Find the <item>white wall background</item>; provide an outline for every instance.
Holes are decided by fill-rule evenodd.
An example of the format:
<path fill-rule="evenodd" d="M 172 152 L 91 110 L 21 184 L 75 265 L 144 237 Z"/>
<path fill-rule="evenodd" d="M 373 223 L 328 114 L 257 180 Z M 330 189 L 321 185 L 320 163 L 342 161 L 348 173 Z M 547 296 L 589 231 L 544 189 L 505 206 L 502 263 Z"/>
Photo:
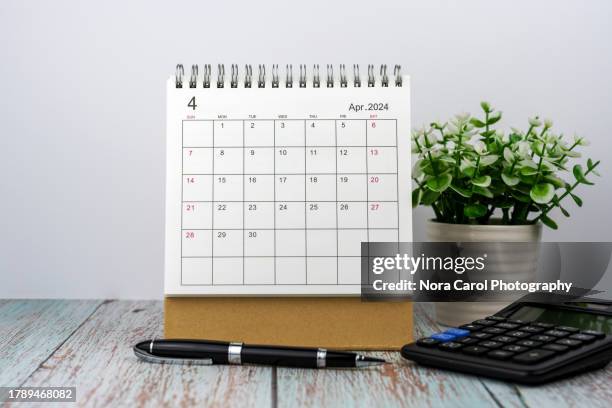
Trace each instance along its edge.
<path fill-rule="evenodd" d="M 0 215 L 0 297 L 157 298 L 162 296 L 163 263 L 165 82 L 177 63 L 354 63 L 398 63 L 412 76 L 413 124 L 446 118 L 459 111 L 477 111 L 479 101 L 485 98 L 504 111 L 506 124 L 524 125 L 527 116 L 537 114 L 553 118 L 558 129 L 590 137 L 589 155 L 603 160 L 598 186 L 581 191 L 586 206 L 579 210 L 569 205 L 574 217 L 560 221 L 560 230 L 546 235 L 547 240 L 612 240 L 609 212 L 612 195 L 612 145 L 609 122 L 612 116 L 612 23 L 611 1 L 440 1 L 254 1 L 178 2 L 105 0 L 96 2 L 1 0 L 0 5 Z M 415 211 L 415 237 L 423 239 L 423 224 L 430 210 Z"/>

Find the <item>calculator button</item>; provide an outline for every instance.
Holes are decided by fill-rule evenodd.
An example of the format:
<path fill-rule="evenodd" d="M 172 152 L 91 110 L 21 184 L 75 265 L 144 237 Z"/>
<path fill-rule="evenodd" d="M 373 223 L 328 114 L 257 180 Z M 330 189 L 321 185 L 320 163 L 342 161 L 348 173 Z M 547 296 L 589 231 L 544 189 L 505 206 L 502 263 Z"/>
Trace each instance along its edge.
<path fill-rule="evenodd" d="M 498 327 L 489 327 L 484 329 L 481 331 L 485 333 L 496 334 L 501 334 L 506 332 L 506 330 Z"/>
<path fill-rule="evenodd" d="M 487 340 L 489 341 L 481 341 L 479 344 L 479 346 L 486 347 L 491 349 L 500 347 L 504 344 L 503 343 Z"/>
<path fill-rule="evenodd" d="M 491 326 L 496 324 L 499 323 L 493 320 L 481 319 L 482 320 L 477 320 L 472 323 L 475 324 L 483 326 Z"/>
<path fill-rule="evenodd" d="M 582 342 L 575 339 L 565 338 L 556 341 L 556 344 L 564 345 L 569 347 L 572 348 L 576 348 L 582 345 Z"/>
<path fill-rule="evenodd" d="M 444 333 L 453 335 L 457 337 L 465 337 L 469 335 L 470 333 L 470 331 L 462 329 L 456 328 L 452 328 L 447 330 Z"/>
<path fill-rule="evenodd" d="M 484 326 L 481 325 L 473 324 L 468 324 L 461 326 L 458 328 L 471 331 L 475 331 L 480 329 Z"/>
<path fill-rule="evenodd" d="M 453 340 L 457 337 L 456 336 L 446 333 L 437 333 L 430 336 L 430 337 L 441 342 L 445 342 Z"/>
<path fill-rule="evenodd" d="M 524 351 L 528 350 L 528 348 L 523 346 L 515 345 L 509 345 L 502 347 L 502 349 L 516 353 L 524 352 Z"/>
<path fill-rule="evenodd" d="M 542 343 L 537 341 L 531 340 L 523 340 L 519 341 L 515 344 L 521 345 L 527 347 L 536 347 L 541 345 Z"/>
<path fill-rule="evenodd" d="M 482 340 L 487 339 L 493 336 L 494 335 L 486 333 L 480 332 L 476 333 L 472 333 L 471 336 L 472 337 Z"/>
<path fill-rule="evenodd" d="M 504 322 L 503 322 L 498 324 L 494 327 L 506 329 L 515 329 L 521 326 L 519 324 Z"/>
<path fill-rule="evenodd" d="M 474 355 L 480 355 L 484 353 L 489 351 L 490 349 L 480 346 L 471 346 L 467 347 L 464 347 L 462 351 L 467 354 Z"/>
<path fill-rule="evenodd" d="M 480 341 L 479 339 L 470 337 L 466 337 L 459 340 L 457 341 L 460 343 L 465 344 L 463 345 L 473 344 Z"/>
<path fill-rule="evenodd" d="M 503 335 L 501 336 L 497 336 L 491 339 L 494 341 L 496 341 L 504 343 L 511 343 L 517 340 L 517 338 Z"/>
<path fill-rule="evenodd" d="M 445 342 L 447 343 L 443 343 L 438 346 L 439 349 L 449 351 L 455 351 L 463 347 L 465 345 L 455 342 Z"/>
<path fill-rule="evenodd" d="M 492 320 L 500 322 L 506 321 L 506 319 L 505 317 L 497 316 L 489 316 L 485 318 L 488 320 Z"/>
<path fill-rule="evenodd" d="M 417 345 L 427 347 L 432 347 L 440 343 L 440 341 L 432 338 L 422 338 L 417 341 Z"/>
<path fill-rule="evenodd" d="M 518 331 L 510 331 L 505 333 L 506 335 L 518 338 L 522 338 L 526 337 L 530 335 L 530 333 L 525 332 L 516 330 Z"/>
<path fill-rule="evenodd" d="M 550 342 L 557 339 L 556 337 L 544 335 L 535 335 L 530 337 L 531 340 L 539 341 L 545 343 Z"/>
<path fill-rule="evenodd" d="M 546 335 L 557 337 L 559 338 L 564 337 L 570 334 L 569 332 L 555 329 L 551 330 L 549 330 L 543 333 L 543 334 Z"/>
<path fill-rule="evenodd" d="M 519 363 L 530 364 L 534 364 L 544 360 L 551 357 L 555 354 L 556 351 L 548 350 L 534 349 L 536 350 L 531 350 L 515 356 L 512 360 Z"/>
<path fill-rule="evenodd" d="M 494 350 L 486 354 L 488 357 L 501 360 L 505 360 L 513 356 L 515 353 L 509 351 L 503 350 Z"/>
<path fill-rule="evenodd" d="M 514 319 L 510 320 L 510 319 L 506 321 L 512 323 L 513 323 L 521 325 L 528 324 L 532 322 L 522 320 Z"/>
<path fill-rule="evenodd" d="M 556 329 L 573 333 L 575 333 L 579 332 L 579 329 L 574 327 L 568 326 L 556 326 Z"/>
<path fill-rule="evenodd" d="M 554 324 L 541 322 L 532 322 L 531 325 L 544 328 L 547 329 L 553 328 L 554 326 Z"/>
<path fill-rule="evenodd" d="M 564 346 L 559 344 L 547 344 L 543 346 L 542 345 L 542 349 L 551 350 L 559 353 L 567 351 L 569 348 L 568 346 Z"/>
<path fill-rule="evenodd" d="M 601 339 L 605 337 L 605 335 L 603 332 L 592 330 L 584 330 L 586 331 L 582 331 L 581 333 L 595 336 L 597 339 Z"/>
<path fill-rule="evenodd" d="M 523 331 L 531 333 L 539 333 L 545 330 L 544 328 L 539 327 L 529 325 L 531 326 L 526 326 L 521 328 L 521 331 Z"/>
<path fill-rule="evenodd" d="M 585 343 L 589 343 L 595 340 L 596 338 L 595 336 L 581 333 L 577 333 L 579 334 L 573 334 L 569 336 L 569 339 L 572 339 L 581 341 Z"/>

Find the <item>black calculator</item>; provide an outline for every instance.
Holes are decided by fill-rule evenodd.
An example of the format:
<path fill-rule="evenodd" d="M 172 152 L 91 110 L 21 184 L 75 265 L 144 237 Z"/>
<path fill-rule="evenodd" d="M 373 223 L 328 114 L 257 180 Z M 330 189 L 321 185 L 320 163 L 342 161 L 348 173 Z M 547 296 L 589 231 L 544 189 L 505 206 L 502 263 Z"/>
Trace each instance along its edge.
<path fill-rule="evenodd" d="M 577 301 L 553 303 L 529 300 L 529 295 L 493 315 L 461 326 L 429 335 L 403 347 L 400 353 L 403 357 L 423 365 L 528 384 L 538 384 L 590 370 L 604 367 L 612 358 L 612 302 L 584 299 Z"/>

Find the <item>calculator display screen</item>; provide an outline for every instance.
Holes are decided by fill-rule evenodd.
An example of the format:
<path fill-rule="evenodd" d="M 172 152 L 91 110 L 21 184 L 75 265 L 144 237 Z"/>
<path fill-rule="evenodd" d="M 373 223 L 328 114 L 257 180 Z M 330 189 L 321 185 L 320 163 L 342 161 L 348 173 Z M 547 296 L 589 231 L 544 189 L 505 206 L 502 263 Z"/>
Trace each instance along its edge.
<path fill-rule="evenodd" d="M 578 328 L 582 330 L 594 330 L 603 332 L 607 334 L 612 334 L 612 316 L 607 316 L 568 310 L 554 309 L 532 306 L 523 306 L 513 313 L 510 317 L 512 319 L 531 321 L 537 321 L 556 324 L 557 325 L 570 326 Z"/>

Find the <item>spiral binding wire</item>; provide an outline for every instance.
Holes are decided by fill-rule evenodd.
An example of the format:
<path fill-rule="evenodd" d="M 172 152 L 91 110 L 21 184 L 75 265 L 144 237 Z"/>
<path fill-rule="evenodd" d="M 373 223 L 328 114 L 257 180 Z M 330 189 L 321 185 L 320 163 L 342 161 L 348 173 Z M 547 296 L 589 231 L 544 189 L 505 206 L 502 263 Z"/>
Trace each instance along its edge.
<path fill-rule="evenodd" d="M 231 88 L 237 88 L 238 84 L 238 65 L 236 64 L 232 64 L 231 67 L 231 84 L 230 82 Z"/>
<path fill-rule="evenodd" d="M 203 88 L 210 88 L 211 69 L 211 65 L 209 64 L 205 64 L 204 67 Z"/>
<path fill-rule="evenodd" d="M 197 88 L 200 82 L 204 88 L 211 88 L 212 64 L 203 64 L 201 73 L 197 64 L 192 64 L 188 82 L 189 88 Z M 390 82 L 387 65 L 382 63 L 379 70 L 378 83 L 381 87 L 389 87 Z M 240 75 L 238 64 L 230 64 L 230 88 L 238 88 Z M 271 88 L 277 88 L 281 86 L 281 77 L 278 64 L 272 64 L 271 69 Z M 334 74 L 334 68 L 333 64 L 326 64 L 325 82 L 326 88 L 333 88 L 336 84 Z M 306 88 L 309 80 L 308 71 L 306 64 L 300 64 L 298 82 L 299 88 Z M 321 84 L 319 64 L 313 64 L 310 80 L 313 88 L 320 88 Z M 216 88 L 224 88 L 226 83 L 224 64 L 217 64 Z M 258 64 L 257 88 L 266 88 L 266 64 Z M 367 87 L 373 87 L 377 86 L 377 78 L 374 65 L 370 63 L 367 67 Z M 243 75 L 245 88 L 253 88 L 253 74 L 252 65 L 246 64 Z M 284 84 L 286 88 L 294 88 L 293 67 L 290 63 L 285 66 L 285 75 Z M 185 72 L 182 64 L 178 64 L 176 68 L 175 79 L 176 88 L 182 88 L 185 81 Z M 345 64 L 340 64 L 338 71 L 339 85 L 343 88 L 348 87 L 348 78 Z M 393 86 L 398 87 L 403 87 L 400 64 L 393 67 Z M 353 64 L 353 87 L 358 88 L 362 86 L 359 64 Z"/>
<path fill-rule="evenodd" d="M 300 64 L 300 71 L 299 84 L 300 88 L 305 88 L 306 86 L 306 65 L 304 64 Z"/>
<path fill-rule="evenodd" d="M 292 88 L 293 86 L 293 69 L 291 64 L 288 64 L 286 67 L 286 76 L 285 83 L 287 88 Z"/>
<path fill-rule="evenodd" d="M 245 66 L 245 88 L 251 88 L 252 78 L 252 66 L 248 64 L 246 65 Z"/>
<path fill-rule="evenodd" d="M 272 67 L 272 87 L 274 88 L 278 88 L 279 86 L 278 66 L 278 64 L 273 64 Z"/>
<path fill-rule="evenodd" d="M 197 86 L 198 70 L 199 72 L 198 65 L 193 64 L 191 68 L 191 73 L 189 83 L 189 87 L 192 88 L 196 88 Z"/>

